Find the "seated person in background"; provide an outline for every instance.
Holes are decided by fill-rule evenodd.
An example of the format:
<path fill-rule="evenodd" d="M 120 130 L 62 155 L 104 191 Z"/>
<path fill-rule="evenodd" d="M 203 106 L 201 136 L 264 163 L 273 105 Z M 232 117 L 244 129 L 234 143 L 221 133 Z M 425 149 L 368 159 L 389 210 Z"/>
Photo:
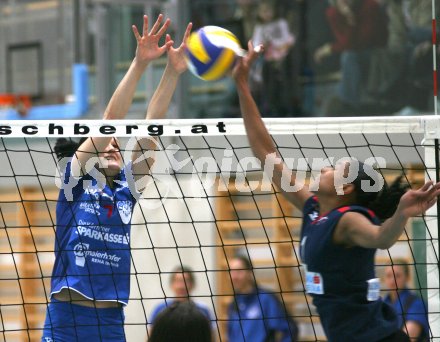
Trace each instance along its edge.
<path fill-rule="evenodd" d="M 209 342 L 213 341 L 210 325 L 210 321 L 208 319 L 193 302 L 189 301 L 183 302 L 175 302 L 166 308 L 158 314 L 148 342 Z"/>
<path fill-rule="evenodd" d="M 276 2 L 269 0 L 264 0 L 258 6 L 258 21 L 254 29 L 252 39 L 254 46 L 264 44 L 265 48 L 262 60 L 257 64 L 251 76 L 254 87 L 254 91 L 259 99 L 263 115 L 273 117 L 286 117 L 293 113 L 297 92 L 295 88 L 295 80 L 293 72 L 293 58 L 292 51 L 295 41 L 295 36 L 291 33 L 287 20 L 277 13 Z"/>
<path fill-rule="evenodd" d="M 177 266 L 172 272 L 170 280 L 170 286 L 174 294 L 174 297 L 166 298 L 165 301 L 155 307 L 152 312 L 150 321 L 155 325 L 156 318 L 160 312 L 169 306 L 176 302 L 182 302 L 191 301 L 190 294 L 195 286 L 195 280 L 194 275 L 192 269 L 187 266 Z M 214 322 L 215 320 L 207 306 L 197 302 L 193 302 L 196 306 L 206 317 L 209 321 Z"/>
<path fill-rule="evenodd" d="M 429 327 L 426 312 L 426 307 L 422 300 L 417 295 L 413 293 L 406 287 L 409 280 L 409 267 L 406 260 L 402 259 L 396 259 L 393 266 L 388 266 L 385 271 L 385 280 L 386 288 L 389 292 L 383 301 L 393 307 L 398 315 L 399 319 L 399 323 L 403 330 L 403 331 L 407 333 L 412 341 L 428 341 L 429 337 Z"/>
<path fill-rule="evenodd" d="M 296 341 L 298 337 L 298 329 L 295 323 L 290 317 L 285 307 L 271 291 L 257 286 L 253 273 L 251 263 L 249 259 L 243 256 L 236 256 L 229 262 L 230 274 L 235 295 L 233 302 L 230 305 L 228 311 L 228 325 L 227 330 L 228 340 L 233 342 L 246 341 L 258 342 L 273 341 L 280 341 L 285 342 L 292 341 Z"/>
<path fill-rule="evenodd" d="M 405 89 L 400 89 L 398 96 L 404 99 L 406 106 L 398 113 L 401 115 L 418 115 L 421 110 L 424 111 L 430 110 L 429 105 L 432 98 L 433 81 L 432 62 L 433 58 L 432 37 L 432 0 L 419 0 L 415 1 L 407 0 L 389 0 L 389 6 L 390 28 L 390 32 L 397 31 L 401 40 L 397 42 L 408 51 L 402 55 L 406 58 L 404 68 L 399 70 L 404 79 L 398 79 Z M 438 19 L 440 2 L 435 0 L 436 12 L 435 17 Z"/>
<path fill-rule="evenodd" d="M 385 13 L 376 0 L 332 0 L 332 4 L 325 13 L 334 36 L 334 41 L 323 45 L 314 52 L 314 59 L 317 64 L 321 63 L 328 57 L 336 53 L 340 54 L 341 80 L 339 86 L 339 95 L 328 105 L 327 114 L 333 116 L 346 114 L 355 115 L 355 111 L 359 110 L 363 94 L 366 90 L 371 54 L 373 49 L 384 47 L 387 41 L 387 19 Z"/>

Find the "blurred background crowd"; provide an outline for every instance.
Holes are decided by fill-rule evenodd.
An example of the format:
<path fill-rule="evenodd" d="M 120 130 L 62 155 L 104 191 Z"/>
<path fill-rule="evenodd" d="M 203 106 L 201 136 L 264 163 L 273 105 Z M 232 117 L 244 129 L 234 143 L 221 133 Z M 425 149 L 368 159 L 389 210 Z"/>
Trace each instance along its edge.
<path fill-rule="evenodd" d="M 252 90 L 264 117 L 372 116 L 377 115 L 414 115 L 432 113 L 434 109 L 433 85 L 432 0 L 159 0 L 140 1 L 136 0 L 3 0 L 0 4 L 0 55 L 7 58 L 0 58 L 0 107 L 15 106 L 24 118 L 29 107 L 67 103 L 76 99 L 71 83 L 73 64 L 80 63 L 86 65 L 88 70 L 87 91 L 90 107 L 86 115 L 93 118 L 101 117 L 102 110 L 134 55 L 135 43 L 131 30 L 131 23 L 140 26 L 143 12 L 154 17 L 162 12 L 173 21 L 170 32 L 174 39 L 179 40 L 188 21 L 194 22 L 194 30 L 206 25 L 221 26 L 235 33 L 245 48 L 250 38 L 256 44 L 264 43 L 266 50 L 251 72 Z M 204 82 L 187 73 L 179 86 L 170 115 L 172 117 L 194 118 L 239 117 L 238 101 L 232 80 L 227 78 L 214 82 Z M 142 117 L 145 106 L 161 76 L 165 61 L 160 59 L 149 69 L 136 94 L 131 118 Z"/>

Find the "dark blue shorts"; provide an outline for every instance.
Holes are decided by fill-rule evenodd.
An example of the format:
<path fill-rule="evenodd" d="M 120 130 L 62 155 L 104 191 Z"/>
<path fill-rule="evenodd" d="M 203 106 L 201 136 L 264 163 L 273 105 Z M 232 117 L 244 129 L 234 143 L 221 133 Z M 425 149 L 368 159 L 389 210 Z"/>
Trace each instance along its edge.
<path fill-rule="evenodd" d="M 124 323 L 124 314 L 122 308 L 111 308 L 97 309 L 73 304 L 52 299 L 51 303 L 48 305 L 42 338 L 41 342 L 73 342 L 100 341 L 125 342 Z"/>

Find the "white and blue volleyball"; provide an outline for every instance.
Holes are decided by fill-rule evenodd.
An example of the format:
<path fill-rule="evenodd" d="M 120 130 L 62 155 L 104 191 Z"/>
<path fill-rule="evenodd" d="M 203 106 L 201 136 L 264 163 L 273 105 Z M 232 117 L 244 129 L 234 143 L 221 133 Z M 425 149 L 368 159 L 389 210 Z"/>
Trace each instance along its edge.
<path fill-rule="evenodd" d="M 187 41 L 186 58 L 189 70 L 196 76 L 204 80 L 211 81 L 219 79 L 225 76 L 232 68 L 237 54 L 240 54 L 242 50 L 239 42 L 236 36 L 228 30 L 215 26 L 205 26 L 194 32 L 190 36 Z"/>

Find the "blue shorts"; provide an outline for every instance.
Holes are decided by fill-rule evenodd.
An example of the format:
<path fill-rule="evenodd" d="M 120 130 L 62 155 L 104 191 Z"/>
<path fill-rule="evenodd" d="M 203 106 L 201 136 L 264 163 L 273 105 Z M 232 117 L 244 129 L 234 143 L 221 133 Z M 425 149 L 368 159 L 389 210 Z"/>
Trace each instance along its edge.
<path fill-rule="evenodd" d="M 104 308 L 97 309 L 73 304 L 69 302 L 63 302 L 52 299 L 47 308 L 46 318 L 43 331 L 42 342 L 71 342 L 100 341 L 125 342 L 124 323 L 124 314 L 122 308 Z"/>

